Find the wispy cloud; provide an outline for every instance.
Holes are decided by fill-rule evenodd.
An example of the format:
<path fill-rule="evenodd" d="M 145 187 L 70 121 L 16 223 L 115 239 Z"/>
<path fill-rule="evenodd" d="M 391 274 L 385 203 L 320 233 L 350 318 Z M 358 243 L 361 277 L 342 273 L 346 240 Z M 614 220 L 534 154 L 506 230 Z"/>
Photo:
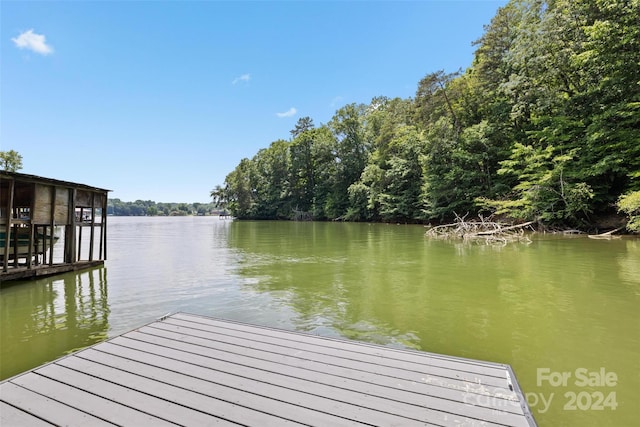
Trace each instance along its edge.
<path fill-rule="evenodd" d="M 47 55 L 53 53 L 53 48 L 46 43 L 46 39 L 44 35 L 34 33 L 32 28 L 31 29 L 22 33 L 17 37 L 11 39 L 19 49 L 27 49 L 32 51 L 43 55 Z"/>
<path fill-rule="evenodd" d="M 288 117 L 290 117 L 296 114 L 297 113 L 297 109 L 293 107 L 288 110 L 284 112 L 276 113 L 277 116 L 281 118 Z"/>
<path fill-rule="evenodd" d="M 243 74 L 235 78 L 232 82 L 233 85 L 236 85 L 237 83 L 244 82 L 246 83 L 250 81 L 251 77 L 249 73 L 245 73 L 247 74 Z"/>
<path fill-rule="evenodd" d="M 330 105 L 331 108 L 334 108 L 339 105 L 338 104 L 343 102 L 344 98 L 341 96 L 336 96 L 331 100 Z"/>

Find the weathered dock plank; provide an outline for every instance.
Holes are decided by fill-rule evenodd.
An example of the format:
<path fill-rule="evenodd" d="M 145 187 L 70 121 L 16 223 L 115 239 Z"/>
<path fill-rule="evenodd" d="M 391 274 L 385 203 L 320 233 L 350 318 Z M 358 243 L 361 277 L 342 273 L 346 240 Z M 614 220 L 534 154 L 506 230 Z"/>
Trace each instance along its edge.
<path fill-rule="evenodd" d="M 187 314 L 178 313 L 0 383 L 0 425 L 43 423 L 77 425 L 88 424 L 145 425 L 248 425 L 255 426 L 306 425 L 329 426 L 365 425 L 473 425 L 530 426 L 535 424 L 510 367 L 505 365 L 328 338 Z"/>
<path fill-rule="evenodd" d="M 6 403 L 0 402 L 1 425 L 15 427 L 49 427 L 53 425 L 32 415 Z"/>
<path fill-rule="evenodd" d="M 15 406 L 31 416 L 44 420 L 52 424 L 57 425 L 92 426 L 111 426 L 114 424 L 109 423 L 86 412 L 75 409 L 47 396 L 20 386 L 12 382 L 7 382 L 0 385 L 0 398 L 2 402 Z M 8 425 L 12 425 L 8 423 L 5 424 L 4 411 L 0 415 L 0 425 Z"/>

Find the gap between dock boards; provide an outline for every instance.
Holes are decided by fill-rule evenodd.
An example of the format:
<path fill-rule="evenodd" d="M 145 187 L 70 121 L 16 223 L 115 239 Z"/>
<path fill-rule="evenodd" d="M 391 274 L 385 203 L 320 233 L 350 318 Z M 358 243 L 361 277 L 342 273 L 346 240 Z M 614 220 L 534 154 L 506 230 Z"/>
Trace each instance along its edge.
<path fill-rule="evenodd" d="M 385 426 L 398 425 L 479 425 L 536 426 L 512 369 L 507 365 L 331 338 L 184 313 L 175 313 L 136 329 L 67 356 L 0 383 L 0 425 L 88 424 L 93 425 L 240 425 L 263 426 L 301 425 L 330 426 L 361 425 Z"/>

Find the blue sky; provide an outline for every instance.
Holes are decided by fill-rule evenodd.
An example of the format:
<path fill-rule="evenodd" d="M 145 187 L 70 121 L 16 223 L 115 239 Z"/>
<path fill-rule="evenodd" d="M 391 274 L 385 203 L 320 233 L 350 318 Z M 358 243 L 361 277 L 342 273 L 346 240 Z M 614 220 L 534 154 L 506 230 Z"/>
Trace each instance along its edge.
<path fill-rule="evenodd" d="M 82 183 L 113 190 L 109 197 L 130 201 L 140 199 L 161 202 L 209 202 L 209 191 L 230 173 L 243 157 L 250 157 L 277 139 L 288 139 L 299 117 L 310 116 L 316 125 L 328 122 L 338 108 L 350 103 L 369 103 L 374 96 L 413 98 L 420 78 L 440 69 L 450 72 L 470 66 L 474 49 L 471 43 L 482 35 L 484 27 L 506 1 L 257 1 L 0 1 L 0 150 L 17 150 L 23 157 L 23 173 Z"/>

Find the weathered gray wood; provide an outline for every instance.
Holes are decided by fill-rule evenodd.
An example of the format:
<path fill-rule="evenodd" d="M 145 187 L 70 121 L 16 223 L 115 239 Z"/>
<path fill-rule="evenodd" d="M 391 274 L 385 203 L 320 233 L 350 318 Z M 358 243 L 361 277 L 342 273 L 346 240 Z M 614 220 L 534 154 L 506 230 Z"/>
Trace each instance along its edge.
<path fill-rule="evenodd" d="M 95 232 L 95 200 L 96 194 L 92 192 L 91 201 L 91 219 L 90 238 L 89 257 L 89 261 L 93 261 L 93 257 Z"/>
<path fill-rule="evenodd" d="M 303 337 L 299 340 L 288 339 L 272 336 L 252 334 L 246 331 L 233 330 L 233 336 L 228 330 L 219 328 L 207 330 L 195 329 L 187 322 L 172 319 L 168 321 L 154 325 L 154 327 L 179 332 L 183 331 L 191 335 L 208 339 L 214 341 L 220 341 L 241 346 L 246 345 L 267 351 L 276 351 L 279 347 L 283 351 L 288 350 L 293 351 L 297 354 L 302 351 L 312 353 L 326 359 L 328 364 L 335 359 L 356 361 L 358 363 L 365 362 L 372 371 L 380 372 L 379 367 L 390 367 L 409 372 L 427 373 L 448 378 L 455 378 L 470 382 L 479 382 L 502 387 L 507 385 L 503 367 L 501 371 L 502 378 L 495 374 L 499 371 L 495 368 L 483 369 L 483 373 L 477 373 L 461 370 L 459 363 L 454 370 L 450 367 L 443 367 L 439 361 L 433 361 L 429 364 L 393 358 L 395 351 L 378 350 L 378 354 L 356 353 L 347 348 L 340 346 L 341 342 L 337 341 L 330 341 L 334 346 L 327 346 L 324 339 L 313 342 L 302 338 L 315 338 L 313 337 Z M 189 328 L 187 332 L 184 328 Z"/>
<path fill-rule="evenodd" d="M 536 426 L 515 379 L 510 384 L 510 366 L 356 343 L 184 314 L 177 314 L 83 350 L 0 384 L 0 400 L 10 405 L 7 417 L 45 419 L 55 424 L 81 423 L 86 420 L 123 425 L 253 425 L 257 426 L 304 425 L 327 426 L 362 425 L 439 425 Z"/>
<path fill-rule="evenodd" d="M 12 221 L 13 201 L 15 189 L 15 180 L 10 180 L 9 187 L 9 194 L 7 200 L 6 213 L 5 240 L 5 244 L 3 248 L 3 272 L 6 272 L 8 268 L 8 264 L 10 243 L 10 238 L 12 225 Z"/>
<path fill-rule="evenodd" d="M 259 326 L 254 327 L 233 321 L 222 321 L 211 318 L 183 313 L 177 313 L 166 319 L 166 323 L 174 323 L 179 320 L 187 321 L 196 324 L 213 327 L 216 332 L 227 329 L 229 334 L 241 336 L 240 332 L 247 332 L 257 339 L 262 336 L 273 338 L 279 338 L 297 343 L 312 343 L 319 346 L 342 349 L 359 356 L 360 354 L 380 356 L 387 360 L 399 360 L 417 363 L 421 365 L 432 365 L 467 372 L 506 378 L 504 365 L 488 362 L 458 358 L 430 353 L 397 349 L 359 342 L 353 342 L 342 339 L 323 338 L 320 344 L 317 337 L 306 334 L 281 330 Z"/>
<path fill-rule="evenodd" d="M 71 264 L 80 264 L 76 254 L 76 231 L 75 208 L 91 208 L 93 221 L 95 224 L 95 211 L 101 201 L 103 214 L 99 259 L 95 259 L 95 249 L 93 245 L 96 237 L 93 224 L 86 224 L 91 227 L 90 238 L 89 261 L 103 261 L 102 254 L 106 254 L 106 207 L 108 190 L 91 187 L 85 185 L 12 172 L 0 171 L 2 186 L 0 194 L 3 215 L 0 219 L 0 227 L 9 229 L 16 226 L 31 227 L 28 246 L 21 249 L 22 256 L 18 257 L 18 246 L 14 245 L 12 261 L 5 253 L 5 244 L 0 250 L 0 266 L 0 282 L 36 277 L 42 274 L 55 274 L 56 270 L 39 270 L 33 273 L 22 272 L 40 264 L 52 267 Z M 57 226 L 64 227 L 64 235 L 61 262 L 55 262 L 54 252 L 58 253 L 53 244 L 55 240 L 53 232 Z M 34 245 L 39 228 L 46 237 L 39 241 L 37 249 Z M 76 197 L 76 190 L 81 193 L 80 199 Z M 25 259 L 24 263 L 19 263 L 20 259 Z M 5 214 L 5 205 L 9 208 Z M 41 253 L 41 262 L 37 253 Z M 17 233 L 12 234 L 17 240 Z"/>
<path fill-rule="evenodd" d="M 44 277 L 71 271 L 76 271 L 104 265 L 104 261 L 100 260 L 90 262 L 88 261 L 82 261 L 72 264 L 56 264 L 52 266 L 42 264 L 31 268 L 23 267 L 19 267 L 14 269 L 10 269 L 7 273 L 0 274 L 0 282 L 7 280 L 24 279 L 39 277 Z"/>
<path fill-rule="evenodd" d="M 303 351 L 284 351 L 277 347 L 271 346 L 266 348 L 258 343 L 246 343 L 240 346 L 219 341 L 211 341 L 201 338 L 145 326 L 127 336 L 148 342 L 161 344 L 207 356 L 209 351 L 216 351 L 223 354 L 232 354 L 234 358 L 246 356 L 253 358 L 251 362 L 258 365 L 266 361 L 275 363 L 279 365 L 299 367 L 313 371 L 324 372 L 335 369 L 346 369 L 345 375 L 366 381 L 377 383 L 380 378 L 386 377 L 395 381 L 402 380 L 417 383 L 431 384 L 442 387 L 493 394 L 508 395 L 509 390 L 505 380 L 503 387 L 483 383 L 476 380 L 466 380 L 448 376 L 437 375 L 443 370 L 434 367 L 428 372 L 421 372 L 405 371 L 392 367 L 373 365 L 344 358 L 325 356 Z"/>
<path fill-rule="evenodd" d="M 47 236 L 46 231 L 47 229 L 45 228 L 44 240 L 46 241 L 48 238 L 49 244 L 48 248 L 49 252 L 49 265 L 52 266 L 53 264 L 54 242 L 54 238 L 56 219 L 57 192 L 57 188 L 55 185 L 51 187 L 51 199 L 52 201 L 50 207 L 51 213 L 50 211 L 49 226 L 50 234 L 51 235 Z"/>
<path fill-rule="evenodd" d="M 201 367 L 218 370 L 232 374 L 271 382 L 285 386 L 295 386 L 299 389 L 304 390 L 310 387 L 309 382 L 319 389 L 314 392 L 326 391 L 326 396 L 331 396 L 342 390 L 355 392 L 357 396 L 370 395 L 428 408 L 429 396 L 456 402 L 473 401 L 476 406 L 494 409 L 493 401 L 482 397 L 496 397 L 488 393 L 479 395 L 477 399 L 470 399 L 470 393 L 462 390 L 439 387 L 429 384 L 383 378 L 375 383 L 349 378 L 349 371 L 329 370 L 328 372 L 316 371 L 266 361 L 258 367 L 251 358 L 240 358 L 232 354 L 221 353 L 218 358 L 201 356 L 181 351 L 159 347 L 137 345 L 145 350 L 144 354 L 130 347 L 116 346 L 112 342 L 103 344 L 96 349 L 114 356 L 120 356 L 136 360 L 144 360 L 162 367 L 166 366 L 154 360 L 155 353 L 161 353 L 165 356 L 170 356 L 175 361 L 182 361 L 193 365 L 190 370 L 198 371 Z M 521 414 L 522 410 L 518 402 L 504 399 L 502 406 L 504 411 Z M 87 352 L 82 352 L 79 357 L 87 357 Z"/>
<path fill-rule="evenodd" d="M 43 377 L 38 379 L 39 383 L 34 384 L 32 390 L 45 390 L 51 395 L 75 408 L 92 414 L 115 424 L 131 424 L 139 426 L 175 426 L 176 424 L 162 419 L 160 415 L 170 406 L 166 401 L 153 401 L 151 397 L 127 388 L 117 386 L 108 382 L 56 364 L 50 364 L 34 372 Z"/>
<path fill-rule="evenodd" d="M 83 221 L 84 209 L 82 206 L 80 209 L 80 218 L 78 230 L 77 249 L 77 256 L 76 261 L 81 261 L 83 230 L 84 226 Z M 74 212 L 74 216 L 75 218 L 75 214 Z"/>
<path fill-rule="evenodd" d="M 0 426 L 13 427 L 44 427 L 53 425 L 43 420 L 3 402 L 0 402 Z"/>
<path fill-rule="evenodd" d="M 115 345 L 111 343 L 105 343 L 95 350 L 81 352 L 78 356 L 108 364 L 117 363 L 118 368 L 135 371 L 142 368 L 135 364 L 128 364 L 132 361 L 178 372 L 182 374 L 215 382 L 221 381 L 225 384 L 249 390 L 273 390 L 274 395 L 285 396 L 283 392 L 276 388 L 258 384 L 252 385 L 256 381 L 270 385 L 302 391 L 310 396 L 300 396 L 304 406 L 320 407 L 314 403 L 318 397 L 340 401 L 352 405 L 406 417 L 407 421 L 444 422 L 451 419 L 451 409 L 458 411 L 460 420 L 468 423 L 480 420 L 484 420 L 516 425 L 520 416 L 507 411 L 503 414 L 494 407 L 478 407 L 433 396 L 423 395 L 402 390 L 395 390 L 384 387 L 367 387 L 366 383 L 354 390 L 336 385 L 342 378 L 326 380 L 332 376 L 327 374 L 307 372 L 303 370 L 296 372 L 288 368 L 283 372 L 275 372 L 208 358 L 174 350 L 163 350 L 163 357 L 153 354 L 154 348 L 148 345 L 145 352 Z M 508 409 L 521 412 L 519 406 L 512 406 Z M 385 420 L 384 416 L 373 417 L 381 422 Z M 461 412 L 459 406 L 470 406 Z M 323 380 L 332 384 L 324 385 Z M 295 373 L 303 378 L 298 378 Z"/>
<path fill-rule="evenodd" d="M 112 426 L 112 424 L 91 415 L 68 406 L 36 392 L 28 390 L 12 382 L 26 376 L 26 374 L 15 379 L 11 382 L 5 382 L 0 385 L 0 400 L 7 403 L 20 408 L 24 411 L 35 416 L 57 425 L 88 426 Z M 31 372 L 28 376 L 35 376 Z"/>
<path fill-rule="evenodd" d="M 338 426 L 354 422 L 373 423 L 377 422 L 387 425 L 407 422 L 408 415 L 395 415 L 364 407 L 354 412 L 350 406 L 340 399 L 332 399 L 289 387 L 283 387 L 244 376 L 238 376 L 203 368 L 194 371 L 191 365 L 163 357 L 140 352 L 136 356 L 128 352 L 130 359 L 107 357 L 94 354 L 93 360 L 97 363 L 104 362 L 115 368 L 206 395 L 230 401 L 244 402 L 251 401 L 251 407 L 269 413 L 301 423 L 309 423 L 326 426 Z M 80 363 L 75 360 L 66 363 Z"/>
<path fill-rule="evenodd" d="M 233 394 L 233 390 L 227 388 L 217 390 L 216 398 L 191 391 L 183 388 L 111 367 L 86 360 L 81 360 L 75 357 L 62 359 L 57 363 L 76 367 L 88 374 L 119 385 L 130 388 L 166 401 L 166 405 L 172 407 L 167 411 L 173 413 L 179 405 L 183 406 L 182 413 L 176 418 L 184 420 L 184 425 L 201 425 L 206 416 L 201 420 L 189 421 L 194 417 L 198 418 L 208 414 L 209 424 L 215 421 L 215 417 L 240 424 L 247 423 L 251 425 L 296 425 L 289 420 L 260 411 L 251 399 L 251 407 L 241 406 L 247 403 L 247 394 L 240 392 Z M 164 412 L 161 418 L 165 418 L 170 415 Z"/>
<path fill-rule="evenodd" d="M 394 388 L 393 392 L 404 390 L 417 393 L 426 407 L 447 412 L 451 409 L 451 400 L 442 398 L 442 394 L 450 396 L 454 393 L 459 393 L 456 397 L 458 408 L 464 416 L 475 417 L 486 416 L 481 409 L 482 403 L 493 403 L 492 410 L 523 414 L 519 403 L 504 399 L 504 395 L 511 391 L 467 384 L 459 382 L 441 382 L 436 386 L 432 383 L 426 383 L 431 380 L 424 376 L 419 380 L 408 380 L 383 376 L 372 373 L 363 373 L 347 368 L 338 368 L 320 363 L 294 359 L 284 356 L 276 356 L 270 360 L 260 359 L 224 350 L 208 349 L 169 339 L 158 337 L 147 338 L 144 334 L 136 335 L 128 334 L 128 336 L 111 342 L 150 353 L 171 354 L 172 358 L 180 358 L 180 352 L 186 352 L 185 360 L 197 361 L 204 366 L 216 369 L 221 360 L 247 367 L 255 367 L 273 373 L 281 373 L 285 375 L 297 375 L 301 378 L 307 378 L 317 383 L 327 379 L 324 373 L 337 376 L 332 385 L 337 386 L 343 379 L 350 379 L 376 385 Z M 155 344 L 162 347 L 153 348 L 146 344 Z M 130 338 L 140 338 L 139 342 Z M 103 349 L 99 345 L 96 349 Z M 297 361 L 298 365 L 292 365 Z"/>

